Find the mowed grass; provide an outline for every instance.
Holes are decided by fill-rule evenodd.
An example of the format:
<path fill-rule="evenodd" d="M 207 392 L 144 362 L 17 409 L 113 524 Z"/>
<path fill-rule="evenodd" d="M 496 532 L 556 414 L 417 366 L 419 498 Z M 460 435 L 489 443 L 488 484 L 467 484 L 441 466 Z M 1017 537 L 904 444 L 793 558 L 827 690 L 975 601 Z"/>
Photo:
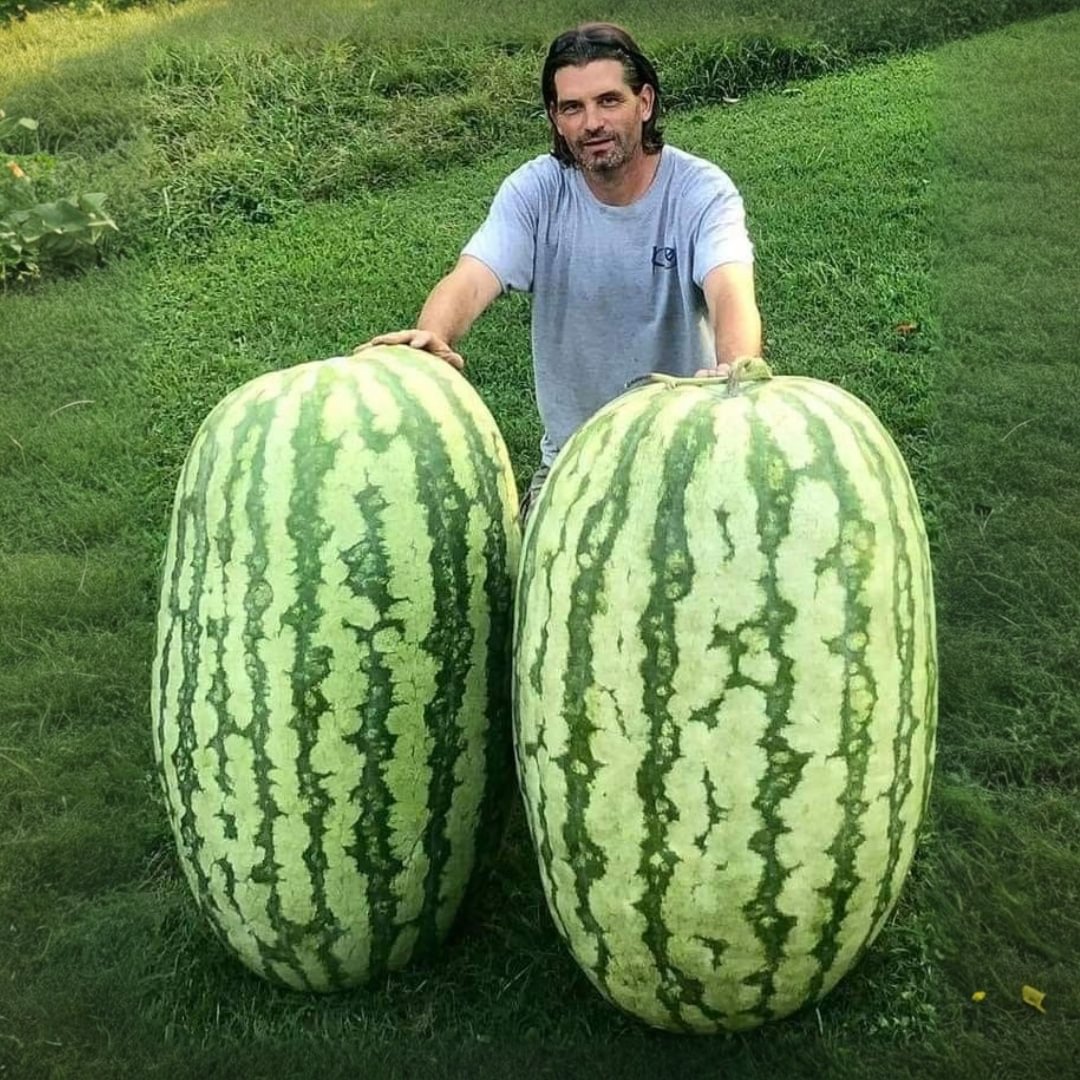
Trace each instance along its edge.
<path fill-rule="evenodd" d="M 947 962 L 952 978 L 988 989 L 988 1009 L 1002 1042 L 991 1059 L 1013 1071 L 1072 1075 L 1080 1056 L 1080 690 L 1076 675 L 1080 646 L 1080 308 L 1080 190 L 1073 119 L 1080 111 L 1080 19 L 1074 14 L 945 49 L 939 56 L 937 98 L 942 130 L 934 218 L 936 233 L 935 283 L 942 326 L 933 484 L 941 523 L 936 550 L 942 674 L 938 791 L 942 916 L 959 929 Z M 1019 987 L 1026 982 L 1048 992 L 1046 1016 L 1020 1014 Z M 1009 93 L 990 92 L 1004 77 Z"/>
<path fill-rule="evenodd" d="M 1073 16 L 961 46 L 671 120 L 670 141 L 723 163 L 745 192 L 757 246 L 770 358 L 778 370 L 829 377 L 866 398 L 902 443 L 929 513 L 941 600 L 942 704 L 939 775 L 923 844 L 898 912 L 864 961 L 817 1010 L 737 1039 L 682 1039 L 653 1034 L 605 1005 L 574 966 L 548 919 L 520 814 L 515 816 L 495 874 L 438 962 L 369 990 L 322 999 L 276 991 L 248 974 L 209 935 L 180 876 L 152 772 L 147 713 L 157 566 L 179 463 L 202 416 L 225 391 L 263 370 L 341 352 L 377 331 L 405 325 L 476 224 L 502 175 L 545 145 L 530 142 L 420 186 L 310 209 L 281 225 L 237 230 L 194 260 L 164 250 L 0 302 L 5 381 L 0 416 L 0 912 L 0 1030 L 0 1064 L 15 1076 L 395 1075 L 594 1075 L 903 1076 L 1068 1075 L 1079 1048 L 1076 904 L 1080 883 L 1076 692 L 1069 684 L 1075 637 L 1076 475 L 1075 324 L 1068 304 L 1080 238 L 1068 215 L 1034 210 L 1076 200 L 1063 134 L 1076 110 L 1078 20 Z M 531 401 L 527 300 L 501 301 L 462 344 L 471 377 L 504 428 L 520 479 L 533 467 L 539 430 Z M 989 214 L 1003 189 L 1019 194 L 1025 231 Z M 1045 1017 L 1019 1001 L 1022 982 L 1048 991 Z M 1035 66 L 1040 93 L 1014 87 Z M 1012 70 L 1010 99 L 989 93 Z"/>

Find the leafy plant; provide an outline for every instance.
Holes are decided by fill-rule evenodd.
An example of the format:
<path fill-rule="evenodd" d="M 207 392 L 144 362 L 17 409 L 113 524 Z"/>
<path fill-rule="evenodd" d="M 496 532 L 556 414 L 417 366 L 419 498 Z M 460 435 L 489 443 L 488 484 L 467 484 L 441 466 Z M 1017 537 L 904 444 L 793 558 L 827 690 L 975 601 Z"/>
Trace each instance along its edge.
<path fill-rule="evenodd" d="M 16 160 L 9 160 L 0 174 L 0 282 L 6 283 L 9 278 L 17 280 L 39 276 L 43 260 L 63 268 L 78 268 L 97 258 L 99 241 L 107 231 L 117 231 L 117 226 L 104 209 L 105 194 L 98 192 L 82 194 L 47 202 L 39 201 L 32 180 Z M 34 119 L 9 117 L 0 109 L 0 144 L 21 131 L 36 131 L 38 123 Z"/>
<path fill-rule="evenodd" d="M 88 11 L 102 14 L 108 11 L 115 11 L 147 3 L 149 0 L 0 0 L 0 27 L 7 23 L 25 20 L 30 15 L 54 7 L 64 6 L 79 12 Z"/>

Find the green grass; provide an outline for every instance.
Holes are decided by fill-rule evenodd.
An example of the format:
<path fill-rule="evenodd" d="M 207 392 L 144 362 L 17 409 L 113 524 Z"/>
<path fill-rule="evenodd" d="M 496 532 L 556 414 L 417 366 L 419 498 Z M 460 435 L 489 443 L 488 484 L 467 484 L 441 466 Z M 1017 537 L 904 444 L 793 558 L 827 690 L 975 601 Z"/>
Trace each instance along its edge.
<path fill-rule="evenodd" d="M 1055 1061 L 1064 1076 L 1080 1049 L 1080 998 L 1075 981 L 1080 948 L 1080 747 L 1080 695 L 1077 684 L 1080 524 L 1080 422 L 1076 298 L 1080 293 L 1080 189 L 1070 131 L 1063 121 L 1080 109 L 1080 21 L 1074 16 L 1000 34 L 943 52 L 937 98 L 944 130 L 934 220 L 939 231 L 935 274 L 943 329 L 938 391 L 944 405 L 935 432 L 935 482 L 941 528 L 936 559 L 941 630 L 943 732 L 939 757 L 939 818 L 949 825 L 939 859 L 956 893 L 942 909 L 942 924 L 964 929 L 964 947 L 949 958 L 953 977 L 987 983 L 1002 1023 L 1025 981 L 1047 991 L 1053 1006 L 1038 1028 L 1019 1026 L 1005 1057 L 1018 1072 L 1040 1059 Z M 1009 93 L 988 92 L 1005 75 Z"/>
<path fill-rule="evenodd" d="M 110 247 L 130 251 L 207 239 L 228 225 L 277 221 L 313 201 L 350 197 L 360 190 L 381 191 L 529 138 L 540 110 L 538 72 L 549 38 L 582 17 L 581 9 L 567 0 L 539 7 L 509 0 L 486 6 L 482 16 L 462 17 L 459 4 L 422 5 L 333 0 L 297 7 L 260 0 L 192 3 L 138 7 L 105 18 L 63 10 L 32 17 L 3 33 L 13 48 L 0 63 L 0 108 L 40 120 L 38 132 L 15 147 L 47 198 L 88 190 L 106 190 L 121 232 Z M 842 53 L 814 40 L 803 20 L 759 13 L 748 0 L 700 5 L 678 0 L 661 18 L 648 4 L 613 5 L 656 55 L 671 104 L 701 102 L 845 63 Z"/>
<path fill-rule="evenodd" d="M 105 191 L 121 232 L 108 240 L 107 250 L 128 252 L 207 241 L 225 227 L 282 220 L 310 203 L 406 184 L 531 137 L 540 108 L 537 77 L 546 46 L 554 34 L 585 17 L 610 17 L 627 24 L 657 63 L 668 105 L 688 108 L 848 67 L 857 61 L 926 45 L 1014 19 L 1074 6 L 1077 0 L 917 0 L 901 6 L 884 0 L 674 1 L 659 7 L 636 0 L 593 9 L 569 0 L 540 5 L 498 0 L 463 16 L 460 4 L 338 0 L 291 6 L 268 0 L 192 0 L 136 6 L 114 13 L 55 8 L 0 29 L 0 108 L 40 120 L 38 133 L 13 146 L 46 200 L 84 191 Z"/>
<path fill-rule="evenodd" d="M 897 913 L 871 952 L 817 1010 L 737 1039 L 688 1040 L 653 1034 L 606 1006 L 576 969 L 549 922 L 520 814 L 515 814 L 496 874 L 437 963 L 368 990 L 322 1000 L 276 991 L 248 974 L 212 939 L 180 877 L 152 767 L 147 714 L 156 576 L 176 473 L 199 420 L 225 391 L 263 370 L 341 352 L 379 330 L 410 324 L 432 281 L 450 265 L 506 171 L 545 145 L 526 139 L 428 182 L 314 207 L 262 226 L 240 224 L 198 249 L 161 247 L 86 276 L 0 297 L 0 891 L 0 988 L 0 1046 L 0 1076 L 466 1075 L 771 1076 L 1067 1076 L 1080 1049 L 1080 997 L 1074 980 L 1080 948 L 1080 834 L 1075 557 L 1080 549 L 1080 410 L 1075 404 L 1079 230 L 1068 130 L 1078 110 L 1080 19 L 1071 15 L 716 109 L 685 112 L 670 121 L 671 142 L 722 162 L 744 191 L 755 236 L 770 358 L 778 369 L 834 379 L 867 399 L 901 442 L 929 513 L 941 614 L 942 702 L 938 775 L 923 844 Z M 519 479 L 533 468 L 539 429 L 531 401 L 526 300 L 499 302 L 462 344 L 471 376 L 505 431 Z M 1022 982 L 1048 991 L 1046 1017 L 1019 1002 Z"/>
<path fill-rule="evenodd" d="M 950 629 L 943 658 L 953 673 L 947 699 L 964 753 L 945 760 L 983 783 L 1006 790 L 1045 783 L 1080 791 L 1080 756 L 1073 735 L 1080 730 L 1080 699 L 1075 690 L 1079 591 L 1072 585 L 1080 541 L 1080 428 L 1076 298 L 1080 293 L 1078 198 L 1074 146 L 1059 122 L 1079 101 L 1073 20 L 1048 20 L 1026 34 L 999 34 L 992 54 L 973 45 L 963 52 L 966 79 L 988 80 L 994 64 L 1019 72 L 1026 62 L 1037 77 L 1016 80 L 1002 102 L 966 96 L 962 111 L 953 99 L 959 76 L 942 84 L 941 97 L 949 133 L 946 183 L 940 190 L 939 272 L 945 335 L 941 378 L 952 409 L 938 432 L 940 482 L 951 520 L 940 541 L 941 605 Z M 986 665 L 988 646 L 994 648 L 993 664 Z"/>

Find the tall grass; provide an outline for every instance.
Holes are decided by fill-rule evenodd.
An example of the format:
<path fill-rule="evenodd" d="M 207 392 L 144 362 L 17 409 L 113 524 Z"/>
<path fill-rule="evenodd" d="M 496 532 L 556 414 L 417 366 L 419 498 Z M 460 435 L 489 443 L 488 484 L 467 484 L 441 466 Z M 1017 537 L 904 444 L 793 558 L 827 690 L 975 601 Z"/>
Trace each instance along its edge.
<path fill-rule="evenodd" d="M 167 243 L 208 241 L 224 227 L 277 220 L 311 202 L 408 183 L 530 137 L 543 121 L 537 75 L 552 35 L 585 17 L 612 18 L 627 24 L 655 59 L 670 107 L 694 107 L 850 67 L 860 59 L 891 54 L 1022 16 L 1071 6 L 1076 0 L 919 0 L 909 5 L 817 0 L 765 4 L 757 0 L 675 1 L 662 7 L 631 1 L 587 10 L 572 0 L 538 6 L 503 0 L 476 9 L 449 2 L 422 5 L 386 0 L 325 0 L 297 7 L 266 0 L 190 0 L 186 3 L 138 5 L 116 12 L 53 9 L 0 30 L 0 108 L 40 119 L 39 131 L 15 149 L 33 158 L 44 199 L 84 190 L 105 190 L 121 230 L 109 247 L 129 252 Z"/>

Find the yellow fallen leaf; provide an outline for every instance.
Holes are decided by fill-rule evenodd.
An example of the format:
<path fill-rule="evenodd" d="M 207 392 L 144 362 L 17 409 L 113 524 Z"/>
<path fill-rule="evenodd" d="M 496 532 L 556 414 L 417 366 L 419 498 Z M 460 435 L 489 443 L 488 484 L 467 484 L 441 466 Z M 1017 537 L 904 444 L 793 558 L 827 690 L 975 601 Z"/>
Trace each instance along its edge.
<path fill-rule="evenodd" d="M 1045 998 L 1045 993 L 1028 985 L 1022 986 L 1022 998 L 1025 1003 L 1045 1014 L 1046 1012 L 1042 1004 Z"/>
<path fill-rule="evenodd" d="M 982 1002 L 986 997 L 986 991 L 980 990 L 973 992 L 971 1000 L 975 1002 Z"/>
<path fill-rule="evenodd" d="M 20 179 L 24 178 L 26 174 L 24 172 L 17 163 L 13 161 L 9 161 L 6 166 L 8 169 L 16 179 Z"/>

